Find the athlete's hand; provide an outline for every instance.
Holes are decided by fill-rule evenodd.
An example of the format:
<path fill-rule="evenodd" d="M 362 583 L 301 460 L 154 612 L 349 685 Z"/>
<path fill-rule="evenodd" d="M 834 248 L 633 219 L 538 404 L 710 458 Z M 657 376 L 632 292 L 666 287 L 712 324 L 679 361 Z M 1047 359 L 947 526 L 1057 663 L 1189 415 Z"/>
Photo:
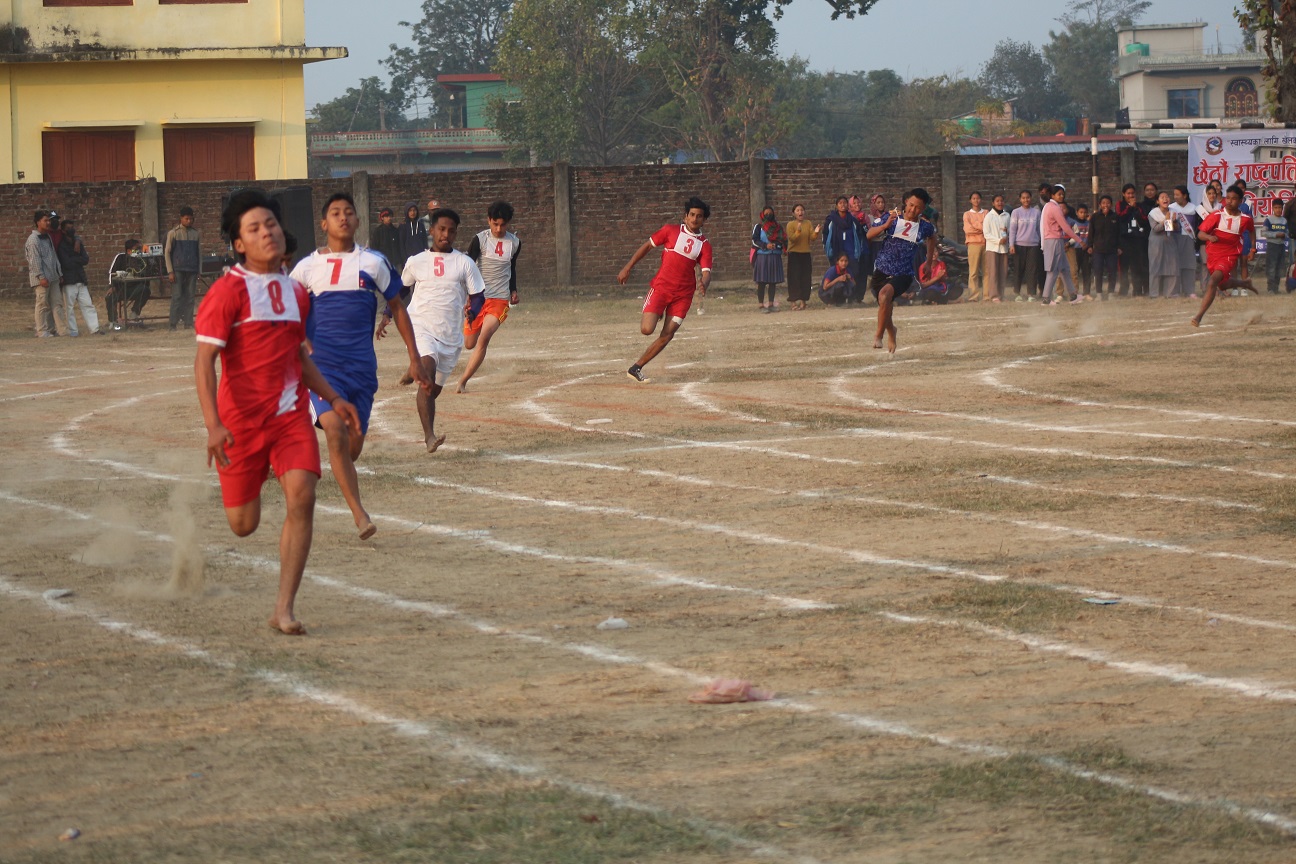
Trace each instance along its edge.
<path fill-rule="evenodd" d="M 416 360 L 412 360 L 409 365 L 408 374 L 420 388 L 429 393 L 430 393 L 434 382 L 429 378 L 423 368 L 422 364 Z"/>
<path fill-rule="evenodd" d="M 375 331 L 375 339 L 381 339 L 385 337 L 386 333 L 386 328 L 392 319 L 385 316 L 382 316 L 378 325 Z"/>
<path fill-rule="evenodd" d="M 234 444 L 234 438 L 227 428 L 219 423 L 213 427 L 208 429 L 207 452 L 207 464 L 210 468 L 214 458 L 220 467 L 229 467 L 230 461 L 225 452 L 225 447 Z"/>
<path fill-rule="evenodd" d="M 619 272 L 617 276 L 617 280 L 619 284 L 624 285 L 627 283 L 630 275 L 630 270 L 628 266 Z"/>
<path fill-rule="evenodd" d="M 1255 260 L 1256 254 L 1254 247 L 1251 252 L 1248 254 L 1247 258 L 1248 262 Z"/>
<path fill-rule="evenodd" d="M 330 402 L 331 407 L 344 421 L 351 433 L 357 437 L 362 435 L 360 419 L 354 405 L 339 396 Z"/>
<path fill-rule="evenodd" d="M 517 292 L 513 291 L 510 295 L 510 304 L 514 306 L 518 305 L 520 303 Z"/>

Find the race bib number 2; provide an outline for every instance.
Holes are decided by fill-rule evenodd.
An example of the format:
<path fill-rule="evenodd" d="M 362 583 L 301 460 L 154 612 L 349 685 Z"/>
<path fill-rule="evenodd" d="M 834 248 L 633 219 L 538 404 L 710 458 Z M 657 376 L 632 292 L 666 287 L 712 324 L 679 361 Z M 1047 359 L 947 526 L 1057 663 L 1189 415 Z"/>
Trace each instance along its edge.
<path fill-rule="evenodd" d="M 893 236 L 917 244 L 920 233 L 920 223 L 910 221 L 903 219 L 898 219 L 895 225 Z"/>

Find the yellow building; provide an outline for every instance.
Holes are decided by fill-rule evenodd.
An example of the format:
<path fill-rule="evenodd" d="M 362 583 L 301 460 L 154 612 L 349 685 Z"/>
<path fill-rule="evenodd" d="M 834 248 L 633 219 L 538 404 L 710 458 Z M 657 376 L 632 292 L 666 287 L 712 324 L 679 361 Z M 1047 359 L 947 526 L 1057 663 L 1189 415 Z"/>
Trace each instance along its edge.
<path fill-rule="evenodd" d="M 308 176 L 303 71 L 305 63 L 345 57 L 347 49 L 305 47 L 304 0 L 5 0 L 0 8 L 0 114 L 10 124 L 0 138 L 0 183 L 127 181 L 147 177 L 168 181 L 229 180 L 277 181 Z"/>

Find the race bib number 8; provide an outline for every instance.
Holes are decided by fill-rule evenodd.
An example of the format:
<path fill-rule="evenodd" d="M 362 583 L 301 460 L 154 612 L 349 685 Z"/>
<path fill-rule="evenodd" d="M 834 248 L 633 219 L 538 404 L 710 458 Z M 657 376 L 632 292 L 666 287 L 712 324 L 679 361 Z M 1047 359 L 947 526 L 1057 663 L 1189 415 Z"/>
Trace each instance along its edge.
<path fill-rule="evenodd" d="M 893 235 L 894 236 L 912 243 L 917 244 L 920 232 L 920 223 L 910 221 L 903 219 L 898 219 L 895 225 Z"/>

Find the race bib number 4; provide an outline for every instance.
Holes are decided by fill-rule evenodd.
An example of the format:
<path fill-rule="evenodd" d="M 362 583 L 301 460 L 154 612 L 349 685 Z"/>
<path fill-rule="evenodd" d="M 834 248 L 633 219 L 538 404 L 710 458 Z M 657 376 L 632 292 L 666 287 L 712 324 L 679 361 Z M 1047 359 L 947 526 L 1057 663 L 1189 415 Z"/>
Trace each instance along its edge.
<path fill-rule="evenodd" d="M 916 222 L 912 222 L 904 219 L 898 219 L 894 227 L 893 236 L 915 244 L 918 243 L 920 223 Z"/>

